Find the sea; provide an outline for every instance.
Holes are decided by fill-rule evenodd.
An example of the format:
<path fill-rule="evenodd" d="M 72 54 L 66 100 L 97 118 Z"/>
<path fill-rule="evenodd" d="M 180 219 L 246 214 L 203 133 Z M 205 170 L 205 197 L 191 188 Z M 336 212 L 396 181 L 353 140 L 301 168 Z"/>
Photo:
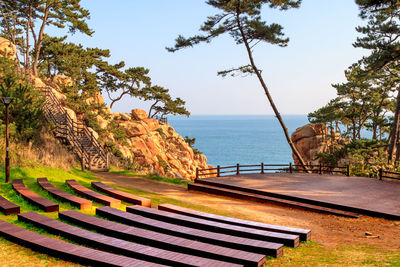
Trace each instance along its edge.
<path fill-rule="evenodd" d="M 238 163 L 243 164 L 259 164 L 263 162 L 267 164 L 287 164 L 293 161 L 291 150 L 285 138 L 281 127 L 275 116 L 271 115 L 193 115 L 188 118 L 184 117 L 175 117 L 169 118 L 169 123 L 180 135 L 196 139 L 194 147 L 203 153 L 207 158 L 210 165 L 230 166 Z M 285 115 L 283 119 L 291 135 L 299 127 L 308 124 L 307 115 Z"/>

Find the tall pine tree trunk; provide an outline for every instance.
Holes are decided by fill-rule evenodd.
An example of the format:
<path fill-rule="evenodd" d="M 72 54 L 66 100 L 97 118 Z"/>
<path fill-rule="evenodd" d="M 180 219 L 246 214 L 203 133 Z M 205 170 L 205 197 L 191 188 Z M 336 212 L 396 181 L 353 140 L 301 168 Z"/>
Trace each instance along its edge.
<path fill-rule="evenodd" d="M 400 102 L 400 89 L 398 89 L 398 93 L 396 99 L 396 107 L 394 116 L 393 121 L 392 129 L 391 130 L 389 142 L 388 157 L 388 162 L 392 161 L 395 155 L 394 154 L 395 146 L 397 150 L 399 135 L 399 130 Z"/>
<path fill-rule="evenodd" d="M 304 169 L 308 172 L 307 167 L 302 157 L 298 151 L 296 147 L 292 141 L 285 124 L 274 102 L 267 86 L 266 85 L 260 72 L 256 66 L 253 57 L 251 49 L 247 40 L 240 21 L 239 14 L 237 12 L 236 17 L 237 24 L 241 34 L 243 42 L 246 48 L 251 65 L 252 68 L 256 74 L 263 88 L 266 95 L 275 114 L 275 115 L 279 122 L 281 126 L 287 141 L 293 153 L 297 158 Z"/>

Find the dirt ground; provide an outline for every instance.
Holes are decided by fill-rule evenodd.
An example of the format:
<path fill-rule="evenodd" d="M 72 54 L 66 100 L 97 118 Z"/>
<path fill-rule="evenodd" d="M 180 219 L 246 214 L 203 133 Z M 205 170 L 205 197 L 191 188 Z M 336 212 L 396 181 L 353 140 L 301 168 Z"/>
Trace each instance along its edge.
<path fill-rule="evenodd" d="M 125 176 L 113 173 L 98 173 L 102 180 L 111 185 L 114 183 L 124 187 L 137 189 L 149 192 L 157 193 L 169 198 L 175 199 L 192 204 L 205 206 L 231 214 L 235 217 L 273 224 L 309 229 L 312 229 L 312 240 L 322 245 L 327 248 L 336 248 L 342 246 L 350 246 L 357 245 L 391 249 L 400 249 L 400 221 L 395 221 L 378 218 L 374 218 L 366 216 L 356 219 L 347 218 L 319 213 L 293 208 L 274 205 L 261 204 L 201 193 L 190 192 L 184 187 L 165 183 L 157 182 L 142 178 Z M 370 232 L 373 236 L 369 237 L 364 234 Z"/>

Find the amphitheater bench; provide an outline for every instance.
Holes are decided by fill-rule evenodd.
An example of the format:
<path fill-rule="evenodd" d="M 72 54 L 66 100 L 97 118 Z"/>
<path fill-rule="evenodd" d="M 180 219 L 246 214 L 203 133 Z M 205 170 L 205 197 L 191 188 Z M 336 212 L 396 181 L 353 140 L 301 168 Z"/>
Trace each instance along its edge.
<path fill-rule="evenodd" d="M 299 236 L 281 233 L 267 231 L 254 229 L 245 227 L 226 224 L 224 223 L 214 222 L 202 219 L 191 217 L 170 212 L 159 210 L 138 206 L 130 206 L 125 209 L 129 212 L 151 218 L 179 225 L 197 228 L 213 232 L 221 233 L 265 241 L 280 243 L 292 247 L 297 247 L 299 244 Z"/>
<path fill-rule="evenodd" d="M 137 215 L 108 207 L 96 208 L 96 215 L 97 215 L 122 223 L 129 225 L 162 233 L 198 241 L 236 249 L 268 255 L 269 256 L 278 257 L 283 254 L 283 245 L 275 243 L 257 240 L 217 233 L 176 225 Z"/>
<path fill-rule="evenodd" d="M 59 206 L 58 204 L 53 202 L 38 195 L 27 188 L 24 184 L 22 179 L 16 179 L 12 181 L 12 185 L 15 191 L 20 194 L 32 204 L 37 206 L 43 210 L 47 212 L 52 212 L 57 211 L 59 210 Z"/>
<path fill-rule="evenodd" d="M 191 266 L 208 266 L 212 265 L 217 266 L 231 266 L 231 264 L 218 261 L 180 253 L 173 252 L 143 245 L 133 243 L 123 240 L 103 235 L 85 230 L 33 212 L 29 212 L 18 215 L 18 220 L 30 223 L 53 234 L 62 236 L 78 243 L 90 246 L 98 249 L 105 250 L 131 257 L 152 262 L 174 266 L 178 265 Z"/>
<path fill-rule="evenodd" d="M 117 199 L 118 199 L 131 203 L 147 207 L 151 207 L 151 200 L 146 198 L 144 198 L 130 194 L 131 193 L 124 192 L 108 186 L 100 182 L 93 182 L 91 183 L 92 187 Z"/>
<path fill-rule="evenodd" d="M 99 266 L 97 265 L 122 266 L 162 266 L 157 264 L 138 260 L 131 258 L 97 250 L 69 243 L 32 232 L 4 221 L 0 221 L 0 235 L 12 242 L 49 255 L 69 261 L 77 262 L 81 264 Z"/>
<path fill-rule="evenodd" d="M 87 209 L 91 209 L 92 205 L 92 201 L 85 199 L 79 197 L 68 193 L 57 188 L 52 185 L 47 179 L 48 178 L 39 178 L 38 177 L 37 182 L 41 188 L 47 191 L 55 198 L 65 202 L 68 202 L 74 206 L 78 207 L 82 210 Z"/>
<path fill-rule="evenodd" d="M 252 221 L 238 219 L 230 217 L 222 216 L 203 212 L 169 204 L 162 204 L 158 206 L 158 209 L 179 214 L 202 219 L 229 224 L 263 230 L 288 234 L 299 235 L 301 241 L 311 241 L 311 230 L 274 225 Z"/>
<path fill-rule="evenodd" d="M 6 215 L 16 214 L 20 213 L 20 207 L 17 205 L 13 203 L 1 196 L 0 197 L 0 210 Z"/>
<path fill-rule="evenodd" d="M 117 199 L 107 196 L 91 190 L 81 185 L 77 182 L 74 180 L 66 180 L 67 185 L 71 187 L 76 193 L 82 196 L 102 204 L 116 208 L 120 208 L 121 201 Z"/>
<path fill-rule="evenodd" d="M 204 243 L 164 234 L 159 233 L 105 220 L 88 215 L 75 211 L 65 211 L 59 213 L 59 218 L 83 227 L 94 230 L 100 233 L 129 241 L 182 253 L 204 257 L 237 264 L 242 264 L 248 266 L 263 266 L 265 263 L 265 256 L 260 254 L 252 253 Z"/>

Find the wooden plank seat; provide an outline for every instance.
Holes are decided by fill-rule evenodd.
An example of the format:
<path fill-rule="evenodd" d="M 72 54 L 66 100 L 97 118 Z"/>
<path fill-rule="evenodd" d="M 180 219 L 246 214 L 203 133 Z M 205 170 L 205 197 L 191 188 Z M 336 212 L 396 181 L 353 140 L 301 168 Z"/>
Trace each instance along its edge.
<path fill-rule="evenodd" d="M 93 182 L 91 183 L 92 187 L 117 199 L 118 199 L 131 203 L 147 207 L 151 207 L 151 200 L 146 198 L 141 197 L 125 192 L 116 189 L 108 186 L 100 182 Z"/>
<path fill-rule="evenodd" d="M 82 196 L 102 204 L 116 208 L 119 208 L 122 201 L 99 193 L 91 190 L 81 185 L 77 182 L 74 180 L 66 180 L 67 185 L 71 187 L 76 193 Z"/>
<path fill-rule="evenodd" d="M 130 213 L 124 212 L 120 210 L 108 207 L 96 208 L 96 214 L 101 216 L 121 223 L 162 233 L 189 239 L 231 248 L 268 255 L 274 257 L 280 257 L 283 253 L 283 245 L 275 243 L 251 239 L 229 235 L 217 233 L 176 225 Z"/>
<path fill-rule="evenodd" d="M 0 235 L 10 241 L 29 248 L 36 251 L 69 261 L 76 262 L 81 264 L 99 266 L 158 266 L 165 266 L 158 264 L 135 259 L 89 248 L 73 244 L 46 236 L 35 233 L 4 221 L 0 221 Z"/>
<path fill-rule="evenodd" d="M 92 205 L 92 201 L 70 194 L 55 187 L 46 179 L 48 178 L 39 178 L 38 177 L 37 182 L 41 188 L 47 191 L 55 198 L 65 202 L 68 202 L 74 206 L 76 206 L 82 210 L 87 209 L 91 209 Z"/>
<path fill-rule="evenodd" d="M 32 191 L 27 188 L 24 184 L 22 179 L 14 179 L 12 182 L 12 186 L 15 191 L 21 195 L 31 203 L 37 206 L 41 209 L 47 212 L 52 212 L 57 211 L 59 210 L 59 206 L 58 204 L 53 202 L 38 195 Z"/>
<path fill-rule="evenodd" d="M 125 209 L 129 212 L 151 218 L 179 225 L 197 228 L 213 232 L 221 233 L 248 238 L 284 244 L 285 246 L 296 247 L 299 245 L 299 235 L 294 235 L 274 232 L 261 230 L 240 226 L 226 224 L 187 216 L 165 211 L 139 206 L 130 206 Z"/>
<path fill-rule="evenodd" d="M 75 211 L 65 211 L 59 213 L 59 218 L 70 222 L 74 224 L 85 228 L 94 230 L 100 233 L 133 242 L 182 253 L 204 257 L 237 264 L 242 264 L 248 266 L 263 266 L 265 263 L 265 256 L 263 255 L 219 246 L 173 236 L 142 229 L 102 219 Z"/>
<path fill-rule="evenodd" d="M 259 222 L 245 220 L 208 213 L 186 208 L 170 204 L 162 204 L 158 206 L 158 210 L 162 210 L 175 213 L 198 218 L 229 224 L 247 227 L 262 230 L 284 233 L 290 234 L 299 235 L 301 241 L 311 241 L 311 230 L 290 227 L 286 227 L 277 225 L 273 225 Z"/>
<path fill-rule="evenodd" d="M 25 222 L 30 223 L 53 234 L 62 236 L 81 244 L 87 245 L 94 248 L 108 251 L 126 256 L 157 263 L 175 266 L 179 265 L 180 266 L 232 266 L 232 264 L 210 259 L 170 251 L 130 242 L 112 237 L 106 236 L 73 226 L 34 212 L 29 212 L 18 215 L 18 220 Z"/>
<path fill-rule="evenodd" d="M 17 205 L 13 203 L 1 196 L 0 197 L 0 210 L 6 215 L 16 214 L 20 213 L 20 207 Z"/>

